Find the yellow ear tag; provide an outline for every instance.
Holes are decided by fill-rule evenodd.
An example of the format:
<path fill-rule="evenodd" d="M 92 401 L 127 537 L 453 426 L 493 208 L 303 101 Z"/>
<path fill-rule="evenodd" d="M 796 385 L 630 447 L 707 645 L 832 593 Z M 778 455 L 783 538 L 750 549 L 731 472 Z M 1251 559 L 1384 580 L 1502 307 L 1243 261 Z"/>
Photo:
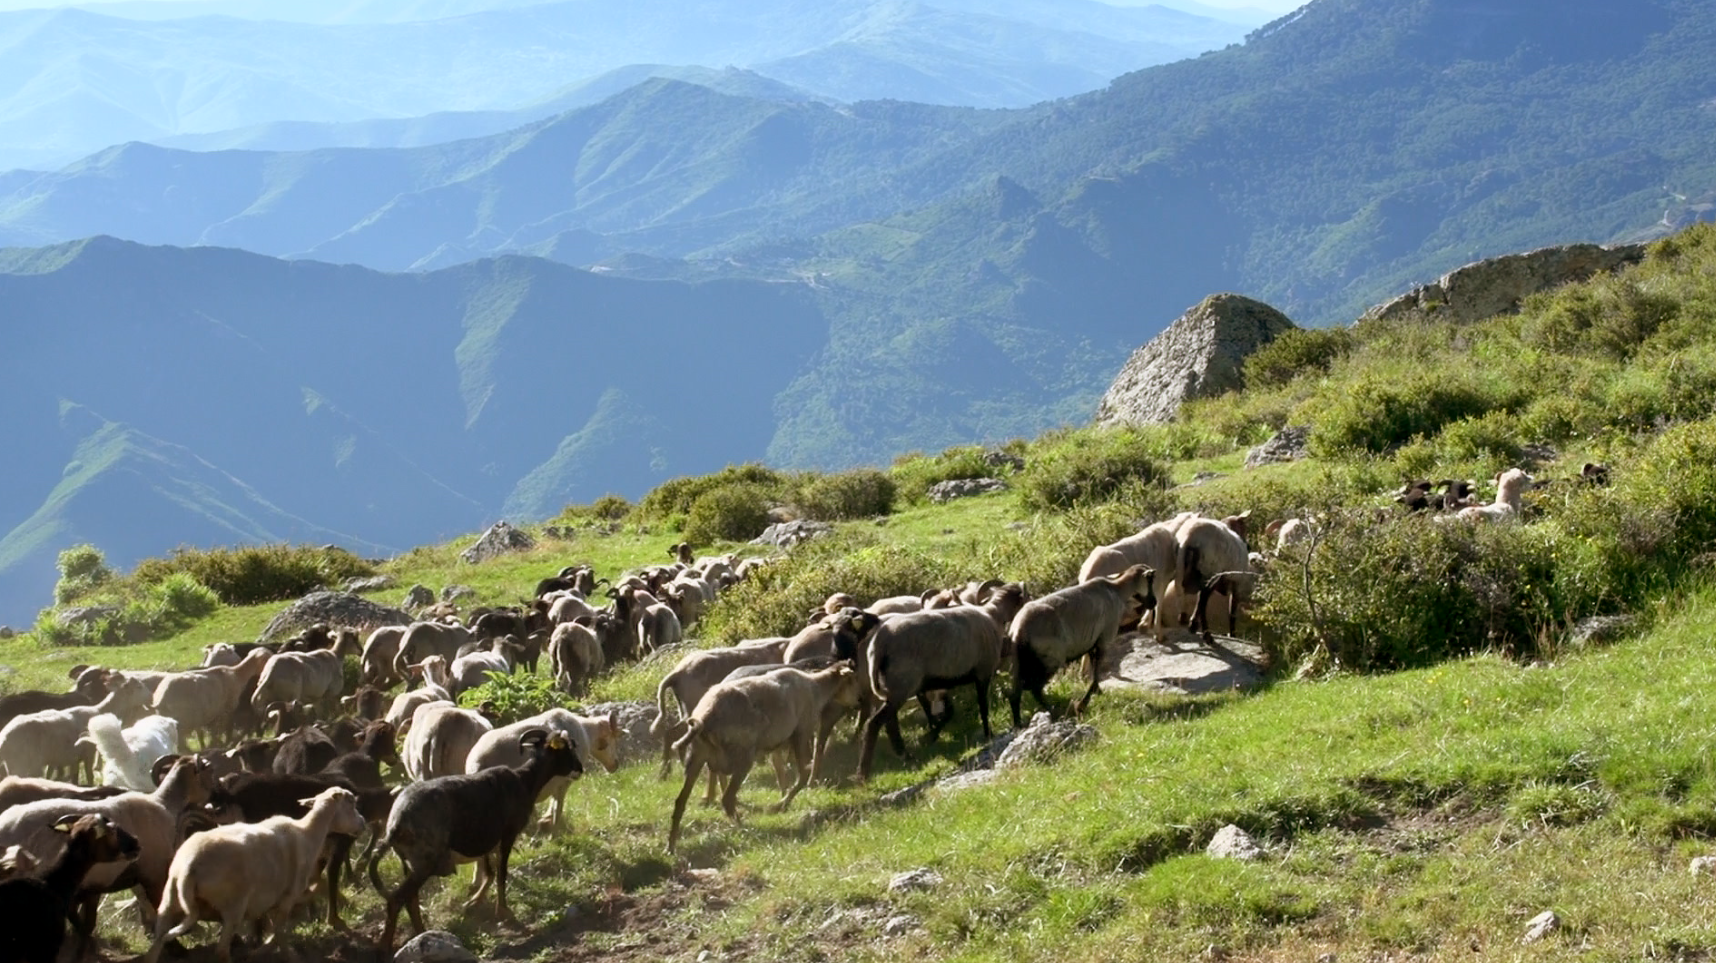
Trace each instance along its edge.
<path fill-rule="evenodd" d="M 559 733 L 554 733 L 550 738 L 548 744 L 550 748 L 557 750 L 564 749 L 567 744 L 563 735 Z"/>

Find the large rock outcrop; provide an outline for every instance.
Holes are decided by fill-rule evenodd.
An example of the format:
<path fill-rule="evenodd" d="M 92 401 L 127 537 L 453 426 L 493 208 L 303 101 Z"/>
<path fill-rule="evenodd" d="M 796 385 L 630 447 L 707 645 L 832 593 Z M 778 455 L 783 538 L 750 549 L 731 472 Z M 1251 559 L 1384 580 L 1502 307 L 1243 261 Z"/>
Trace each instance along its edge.
<path fill-rule="evenodd" d="M 343 592 L 315 591 L 293 602 L 278 614 L 262 632 L 257 641 L 265 644 L 317 623 L 323 623 L 335 628 L 349 628 L 365 633 L 380 626 L 409 624 L 413 619 L 405 612 L 383 606 L 357 595 Z"/>
<path fill-rule="evenodd" d="M 1605 247 L 1593 244 L 1573 244 L 1502 256 L 1468 264 L 1366 312 L 1360 321 L 1388 321 L 1414 316 L 1466 323 L 1517 310 L 1521 302 L 1530 295 L 1638 263 L 1645 256 L 1645 246 L 1640 244 Z"/>
<path fill-rule="evenodd" d="M 1216 395 L 1242 386 L 1242 363 L 1248 355 L 1296 326 L 1284 314 L 1259 301 L 1231 293 L 1213 295 L 1185 313 L 1158 336 L 1135 351 L 1101 401 L 1096 414 L 1100 424 L 1146 424 L 1170 421 L 1185 400 Z"/>

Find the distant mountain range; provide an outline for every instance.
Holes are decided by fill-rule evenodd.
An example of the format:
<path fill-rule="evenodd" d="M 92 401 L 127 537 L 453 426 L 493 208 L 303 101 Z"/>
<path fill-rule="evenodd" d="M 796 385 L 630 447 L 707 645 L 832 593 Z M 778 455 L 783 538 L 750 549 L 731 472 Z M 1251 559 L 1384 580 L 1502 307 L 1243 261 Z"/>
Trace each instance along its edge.
<path fill-rule="evenodd" d="M 466 15 L 412 22 L 305 23 L 211 15 L 158 21 L 107 16 L 75 8 L 0 14 L 0 167 L 54 167 L 113 144 L 231 131 L 284 122 L 340 125 L 443 113 L 519 110 L 609 71 L 638 64 L 739 66 L 819 96 L 842 101 L 889 98 L 985 107 L 1020 106 L 1090 90 L 1129 70 L 1195 55 L 1242 39 L 1244 26 L 1160 7 L 1116 7 L 1090 0 L 1011 0 L 995 7 L 966 0 L 720 0 L 694 4 L 673 0 L 562 0 L 538 4 L 438 3 L 384 5 L 405 17 L 474 9 Z M 233 5 L 261 12 L 277 4 Z"/>
<path fill-rule="evenodd" d="M 784 466 L 838 466 L 1084 421 L 1128 351 L 1208 293 L 1232 289 L 1270 302 L 1304 325 L 1349 320 L 1366 306 L 1472 259 L 1554 243 L 1640 238 L 1710 213 L 1716 182 L 1716 4 L 1676 0 L 1318 0 L 1230 49 L 1128 75 L 1098 92 L 1008 112 L 888 103 L 845 105 L 728 93 L 662 78 L 498 136 L 412 149 L 192 154 L 136 145 L 104 152 L 56 174 L 0 174 L 0 232 L 36 247 L 0 257 L 1 411 L 20 411 L 0 519 L 0 578 L 52 579 L 40 553 L 125 514 L 113 492 L 218 491 L 211 470 L 237 481 L 216 498 L 261 531 L 288 532 L 296 520 L 368 545 L 410 545 L 505 514 L 524 520 L 611 490 L 634 497 L 659 478 L 758 456 Z M 114 469 L 110 488 L 85 483 L 79 447 L 107 452 L 117 438 L 179 488 Z M 204 248 L 185 250 L 72 240 L 96 232 L 177 244 L 239 245 L 371 265 L 339 267 Z M 0 589 L 0 615 L 42 603 L 39 595 Z"/>

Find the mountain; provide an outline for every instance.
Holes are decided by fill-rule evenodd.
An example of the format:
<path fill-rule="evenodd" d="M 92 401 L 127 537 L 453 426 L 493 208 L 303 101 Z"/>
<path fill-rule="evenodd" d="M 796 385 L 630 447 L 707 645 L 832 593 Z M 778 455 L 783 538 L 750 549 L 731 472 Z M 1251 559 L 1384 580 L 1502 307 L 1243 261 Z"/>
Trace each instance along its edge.
<path fill-rule="evenodd" d="M 174 151 L 137 143 L 116 147 L 0 195 L 0 244 L 36 245 L 107 233 L 148 243 L 229 245 L 278 256 L 303 256 L 392 270 L 437 266 L 508 251 L 562 252 L 569 232 L 620 236 L 591 243 L 583 254 L 600 256 L 631 251 L 678 257 L 762 231 L 769 238 L 816 232 L 892 211 L 901 201 L 885 182 L 890 175 L 1013 119 L 1005 113 L 877 101 L 848 106 L 735 97 L 676 80 L 654 79 L 594 105 L 490 137 L 404 150 L 334 149 L 300 153 Z M 845 191 L 831 201 L 831 184 Z"/>
<path fill-rule="evenodd" d="M 1130 69 L 1192 55 L 1239 39 L 1242 27 L 1156 8 L 1117 9 L 1087 0 L 1017 0 L 1029 20 L 905 0 L 727 0 L 689 6 L 672 0 L 561 0 L 417 22 L 302 23 L 215 16 L 143 21 L 73 9 L 0 13 L 0 150 L 0 167 L 51 167 L 114 144 L 239 129 L 287 121 L 344 124 L 451 112 L 508 111 L 543 100 L 564 87 L 628 65 L 657 63 L 744 67 L 837 101 L 890 98 L 976 106 L 1019 106 L 1089 90 Z M 1055 25 L 1055 10 L 1066 20 L 1092 29 Z"/>
<path fill-rule="evenodd" d="M 44 603 L 43 578 L 51 584 L 54 553 L 79 538 L 94 540 L 121 566 L 187 541 L 288 537 L 338 542 L 368 553 L 471 531 L 505 511 L 535 518 L 612 490 L 635 495 L 669 476 L 715 469 L 731 460 L 760 457 L 772 435 L 774 397 L 821 346 L 827 327 L 804 285 L 733 281 L 690 284 L 608 278 L 539 259 L 502 258 L 414 276 L 268 258 L 233 250 L 160 248 L 98 238 L 54 248 L 0 252 L 0 306 L 9 348 L 0 359 L 0 409 L 7 411 L 9 456 L 17 462 L 0 480 L 0 620 L 17 622 Z M 721 374 L 720 391 L 702 388 L 711 371 Z"/>

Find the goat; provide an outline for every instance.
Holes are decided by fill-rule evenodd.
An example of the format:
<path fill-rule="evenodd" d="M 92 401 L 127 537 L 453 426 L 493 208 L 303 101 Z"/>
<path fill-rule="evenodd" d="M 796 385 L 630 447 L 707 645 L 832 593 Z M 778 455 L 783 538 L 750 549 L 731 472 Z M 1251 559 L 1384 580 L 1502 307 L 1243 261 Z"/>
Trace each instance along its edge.
<path fill-rule="evenodd" d="M 451 875 L 457 861 L 482 861 L 486 876 L 466 905 L 467 910 L 481 901 L 491 880 L 498 880 L 497 910 L 501 919 L 513 919 L 506 902 L 510 854 L 518 836 L 528 824 L 538 796 L 545 785 L 556 777 L 574 777 L 584 771 L 578 755 L 564 735 L 533 728 L 519 738 L 529 756 L 520 767 L 491 767 L 474 774 L 447 775 L 406 786 L 395 801 L 380 842 L 368 864 L 370 880 L 386 900 L 384 929 L 379 948 L 384 958 L 391 957 L 399 909 L 408 908 L 413 926 L 420 932 L 425 929 L 418 892 L 429 877 Z M 389 894 L 382 883 L 378 871 L 380 859 L 390 850 L 397 852 L 408 873 L 398 888 Z"/>
<path fill-rule="evenodd" d="M 1143 565 L 1134 565 L 1118 575 L 1099 577 L 1057 591 L 1025 604 L 1013 619 L 1007 633 L 1014 653 L 1013 682 L 1008 694 L 1013 725 L 1019 728 L 1022 692 L 1030 691 L 1045 710 L 1048 706 L 1043 688 L 1061 666 L 1086 656 L 1092 657 L 1091 685 L 1074 709 L 1080 713 L 1099 690 L 1101 649 L 1114 640 L 1130 605 L 1135 602 L 1145 610 L 1154 608 L 1153 571 Z"/>

